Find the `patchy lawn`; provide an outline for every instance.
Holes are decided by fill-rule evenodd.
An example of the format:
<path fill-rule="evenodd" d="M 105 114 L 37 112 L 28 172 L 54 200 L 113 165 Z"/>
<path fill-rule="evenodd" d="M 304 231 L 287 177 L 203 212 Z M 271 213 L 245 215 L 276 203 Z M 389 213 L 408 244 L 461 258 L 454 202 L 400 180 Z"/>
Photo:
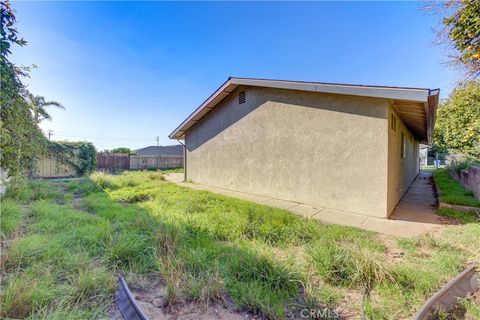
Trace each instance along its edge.
<path fill-rule="evenodd" d="M 84 319 L 106 317 L 113 300 L 116 273 L 123 272 L 131 282 L 148 284 L 151 277 L 159 278 L 166 287 L 162 309 L 174 310 L 194 301 L 199 307 L 211 303 L 223 305 L 231 303 L 239 310 L 267 318 L 299 318 L 302 309 L 329 308 L 345 318 L 359 318 L 363 312 L 369 319 L 393 319 L 410 318 L 430 295 L 472 261 L 480 258 L 480 223 L 470 223 L 450 227 L 440 235 L 427 235 L 413 239 L 397 239 L 353 228 L 335 225 L 326 225 L 294 215 L 286 211 L 202 191 L 188 189 L 165 181 L 161 172 L 129 172 L 114 176 L 96 172 L 90 179 L 78 179 L 67 181 L 32 181 L 23 187 L 10 191 L 7 199 L 2 199 L 2 272 L 1 317 L 24 318 Z"/>
<path fill-rule="evenodd" d="M 480 207 L 480 200 L 476 199 L 472 191 L 467 190 L 462 186 L 454 179 L 450 175 L 447 169 L 440 169 L 433 172 L 435 182 L 438 188 L 440 193 L 439 197 L 441 201 L 450 204 L 470 206 L 476 207 Z"/>

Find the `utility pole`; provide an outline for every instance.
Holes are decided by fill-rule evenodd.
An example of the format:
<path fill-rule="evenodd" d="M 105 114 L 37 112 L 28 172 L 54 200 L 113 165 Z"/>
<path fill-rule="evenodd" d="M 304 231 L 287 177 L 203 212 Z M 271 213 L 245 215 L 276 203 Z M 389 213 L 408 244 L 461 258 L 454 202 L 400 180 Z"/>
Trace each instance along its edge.
<path fill-rule="evenodd" d="M 160 159 L 160 154 L 159 141 L 160 137 L 158 136 L 157 135 L 155 139 L 157 143 L 157 150 L 158 148 L 157 153 L 158 151 L 157 158 L 157 170 L 159 169 Z"/>
<path fill-rule="evenodd" d="M 51 140 L 51 136 L 53 135 L 53 130 L 48 130 L 48 140 Z"/>

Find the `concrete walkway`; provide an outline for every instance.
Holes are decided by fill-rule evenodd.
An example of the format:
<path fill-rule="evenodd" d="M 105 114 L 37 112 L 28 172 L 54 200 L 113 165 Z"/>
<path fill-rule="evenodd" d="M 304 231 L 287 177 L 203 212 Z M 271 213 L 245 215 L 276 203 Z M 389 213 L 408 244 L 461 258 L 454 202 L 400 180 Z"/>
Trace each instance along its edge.
<path fill-rule="evenodd" d="M 165 175 L 167 180 L 189 188 L 200 190 L 204 190 L 223 195 L 246 200 L 277 208 L 285 209 L 307 218 L 317 219 L 328 224 L 337 224 L 356 227 L 392 236 L 409 237 L 417 236 L 426 232 L 434 232 L 441 229 L 441 223 L 430 204 L 434 200 L 432 187 L 427 184 L 429 179 L 424 179 L 425 173 L 420 174 L 400 202 L 392 215 L 391 219 L 384 219 L 331 209 L 313 205 L 274 198 L 269 196 L 246 193 L 210 186 L 191 183 L 183 182 L 183 173 L 170 173 Z"/>
<path fill-rule="evenodd" d="M 441 217 L 436 214 L 434 208 L 436 204 L 436 199 L 434 195 L 433 187 L 430 183 L 432 174 L 426 171 L 421 171 L 404 196 L 399 203 L 390 217 L 390 219 L 397 220 L 417 222 L 441 225 L 442 223 Z"/>

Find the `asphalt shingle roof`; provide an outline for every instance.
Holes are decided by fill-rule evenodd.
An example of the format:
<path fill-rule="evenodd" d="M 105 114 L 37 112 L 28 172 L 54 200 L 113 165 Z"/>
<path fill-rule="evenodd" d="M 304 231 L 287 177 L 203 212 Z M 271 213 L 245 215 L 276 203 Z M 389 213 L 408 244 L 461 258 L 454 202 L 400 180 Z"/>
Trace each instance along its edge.
<path fill-rule="evenodd" d="M 150 146 L 143 148 L 135 150 L 135 152 L 139 155 L 159 156 L 157 155 L 165 156 L 182 156 L 183 154 L 183 147 L 180 145 L 173 145 L 169 146 Z"/>

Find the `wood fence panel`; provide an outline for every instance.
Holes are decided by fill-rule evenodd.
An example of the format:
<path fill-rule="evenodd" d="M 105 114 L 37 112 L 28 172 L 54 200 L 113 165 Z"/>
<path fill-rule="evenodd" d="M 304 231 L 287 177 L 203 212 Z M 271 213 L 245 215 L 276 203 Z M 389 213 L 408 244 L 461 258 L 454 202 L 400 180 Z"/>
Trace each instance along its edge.
<path fill-rule="evenodd" d="M 97 153 L 97 168 L 103 170 L 128 170 L 130 167 L 130 162 L 129 155 L 125 153 Z"/>
<path fill-rule="evenodd" d="M 133 156 L 133 154 L 130 158 L 130 170 L 138 170 L 155 169 L 155 168 L 159 169 L 178 168 L 183 167 L 183 156 Z"/>
<path fill-rule="evenodd" d="M 74 166 L 67 162 L 63 160 L 56 158 L 53 156 L 41 156 L 37 162 L 36 169 L 34 173 L 34 177 L 43 178 L 56 178 L 73 177 L 78 175 L 77 170 Z"/>

